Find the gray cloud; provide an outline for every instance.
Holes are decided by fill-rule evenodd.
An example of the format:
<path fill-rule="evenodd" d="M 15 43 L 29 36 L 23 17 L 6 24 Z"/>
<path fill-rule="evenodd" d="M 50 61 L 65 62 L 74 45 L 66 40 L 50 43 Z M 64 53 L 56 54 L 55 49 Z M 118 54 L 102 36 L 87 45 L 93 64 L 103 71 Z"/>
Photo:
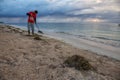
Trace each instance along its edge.
<path fill-rule="evenodd" d="M 79 21 L 79 20 L 75 18 L 83 19 L 92 18 L 97 18 L 106 20 L 110 21 L 114 20 L 116 21 L 120 19 L 119 11 L 120 13 L 120 11 L 118 3 L 120 2 L 119 0 L 103 0 L 105 1 L 101 0 L 9 0 L 11 1 L 5 0 L 0 0 L 0 17 L 26 17 L 26 12 L 37 9 L 39 12 L 38 16 L 43 17 L 50 16 L 55 18 L 53 19 L 60 17 L 64 18 L 69 17 L 70 20 L 73 16 L 74 18 L 75 19 Z"/>

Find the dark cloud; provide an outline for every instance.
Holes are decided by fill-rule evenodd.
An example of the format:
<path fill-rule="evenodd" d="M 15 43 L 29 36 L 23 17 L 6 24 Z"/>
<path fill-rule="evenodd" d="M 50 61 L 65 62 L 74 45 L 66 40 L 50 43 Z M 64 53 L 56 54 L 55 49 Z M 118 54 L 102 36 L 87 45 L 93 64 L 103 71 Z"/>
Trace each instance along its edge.
<path fill-rule="evenodd" d="M 0 0 L 0 11 L 2 11 L 2 4 L 4 0 Z"/>
<path fill-rule="evenodd" d="M 115 0 L 116 4 L 118 4 L 120 7 L 120 0 Z"/>
<path fill-rule="evenodd" d="M 115 6 L 119 4 L 120 2 L 120 0 L 114 0 L 116 1 L 112 0 L 113 1 L 105 0 L 104 2 L 98 3 L 87 1 L 89 2 L 82 0 L 84 1 L 78 0 L 80 1 L 70 0 L 34 0 L 36 1 L 32 0 L 8 0 L 10 1 L 6 0 L 0 0 L 0 17 L 10 17 L 8 18 L 15 17 L 26 17 L 26 13 L 29 11 L 34 10 L 38 10 L 39 13 L 38 16 L 43 17 L 47 16 L 62 17 L 72 17 L 70 18 L 74 17 L 82 19 L 93 18 L 108 19 L 110 21 L 114 20 L 115 21 L 119 20 L 120 22 L 119 18 L 120 20 L 120 15 L 117 8 L 119 7 L 114 7 Z M 112 10 L 110 6 L 113 6 L 113 9 Z M 105 10 L 108 13 L 104 13 Z"/>
<path fill-rule="evenodd" d="M 0 3 L 4 1 L 5 0 L 0 0 Z"/>

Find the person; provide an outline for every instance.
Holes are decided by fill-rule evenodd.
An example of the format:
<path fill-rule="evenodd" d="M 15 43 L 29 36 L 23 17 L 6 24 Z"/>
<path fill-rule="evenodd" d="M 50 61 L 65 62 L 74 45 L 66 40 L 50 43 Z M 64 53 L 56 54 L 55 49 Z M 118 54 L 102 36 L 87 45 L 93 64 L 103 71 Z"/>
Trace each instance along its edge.
<path fill-rule="evenodd" d="M 36 9 L 35 11 L 31 11 L 25 14 L 28 16 L 28 32 L 29 36 L 31 31 L 32 31 L 32 35 L 34 35 L 34 24 L 36 24 L 36 19 L 38 12 Z"/>

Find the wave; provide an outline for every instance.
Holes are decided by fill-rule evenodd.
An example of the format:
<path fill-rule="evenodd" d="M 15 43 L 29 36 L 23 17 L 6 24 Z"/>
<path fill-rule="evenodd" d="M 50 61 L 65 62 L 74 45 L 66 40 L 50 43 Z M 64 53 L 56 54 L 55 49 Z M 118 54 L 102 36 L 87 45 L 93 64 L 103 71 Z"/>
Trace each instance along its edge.
<path fill-rule="evenodd" d="M 72 33 L 66 32 L 55 32 L 57 33 L 69 35 L 74 35 Z"/>
<path fill-rule="evenodd" d="M 55 32 L 58 33 L 68 35 L 79 37 L 86 37 L 84 34 L 78 35 L 67 32 Z"/>
<path fill-rule="evenodd" d="M 120 40 L 112 39 L 104 37 L 96 36 L 91 36 L 83 34 L 80 34 L 78 35 L 67 32 L 55 32 L 63 35 L 71 36 L 69 37 L 74 37 L 87 40 L 92 41 L 98 43 L 104 44 L 116 47 L 120 47 Z"/>
<path fill-rule="evenodd" d="M 107 40 L 119 41 L 120 41 L 120 40 L 113 39 L 102 37 L 93 37 L 96 38 Z"/>

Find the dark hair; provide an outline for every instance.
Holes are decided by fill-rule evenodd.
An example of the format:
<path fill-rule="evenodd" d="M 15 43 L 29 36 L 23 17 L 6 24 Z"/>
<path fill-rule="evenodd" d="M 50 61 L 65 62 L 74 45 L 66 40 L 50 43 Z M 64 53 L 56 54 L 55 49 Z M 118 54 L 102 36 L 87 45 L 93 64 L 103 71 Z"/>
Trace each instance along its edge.
<path fill-rule="evenodd" d="M 38 13 L 38 11 L 36 10 L 33 12 Z"/>

